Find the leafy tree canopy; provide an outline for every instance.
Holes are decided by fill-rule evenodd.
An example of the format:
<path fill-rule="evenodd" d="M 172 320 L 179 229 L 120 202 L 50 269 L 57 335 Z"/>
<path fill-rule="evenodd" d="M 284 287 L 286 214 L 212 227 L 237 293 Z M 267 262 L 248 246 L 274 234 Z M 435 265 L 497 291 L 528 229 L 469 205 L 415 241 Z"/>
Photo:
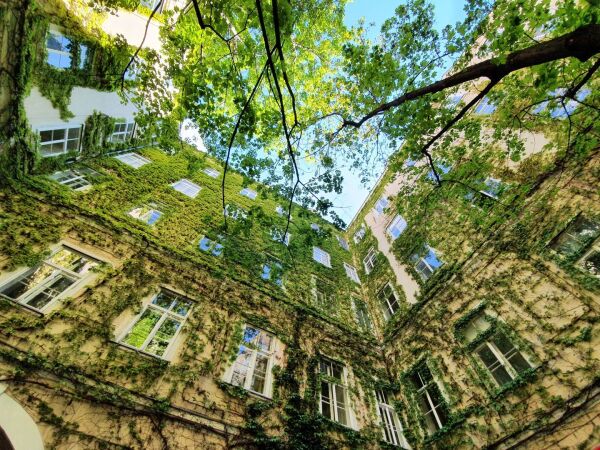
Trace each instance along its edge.
<path fill-rule="evenodd" d="M 147 123 L 176 124 L 188 117 L 198 126 L 208 150 L 250 177 L 265 182 L 286 196 L 326 213 L 332 203 L 322 198 L 321 193 L 341 190 L 340 160 L 348 161 L 368 171 L 368 162 L 381 153 L 381 142 L 398 150 L 389 164 L 393 171 L 428 172 L 438 188 L 451 179 L 441 170 L 475 158 L 484 169 L 524 157 L 526 132 L 546 130 L 549 154 L 563 155 L 577 142 L 576 152 L 584 153 L 597 144 L 598 78 L 600 43 L 599 6 L 592 1 L 467 0 L 465 20 L 438 31 L 434 28 L 434 7 L 426 0 L 406 0 L 384 24 L 377 42 L 368 41 L 363 26 L 348 30 L 343 23 L 345 0 L 191 0 L 184 12 L 169 14 L 162 29 L 163 55 L 144 52 L 144 59 L 136 62 L 139 72 L 138 100 L 145 106 Z M 483 99 L 495 110 L 493 117 L 474 113 L 473 108 Z M 314 176 L 305 179 L 298 166 L 314 160 Z M 449 60 L 455 63 L 447 74 L 440 73 Z M 403 164 L 410 159 L 424 164 Z M 454 95 L 468 93 L 461 101 Z"/>

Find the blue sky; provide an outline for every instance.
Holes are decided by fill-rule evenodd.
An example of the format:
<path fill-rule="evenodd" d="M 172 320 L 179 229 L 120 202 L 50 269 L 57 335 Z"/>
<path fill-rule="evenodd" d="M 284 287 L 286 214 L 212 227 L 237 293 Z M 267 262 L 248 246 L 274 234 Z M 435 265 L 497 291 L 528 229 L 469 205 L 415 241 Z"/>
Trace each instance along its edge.
<path fill-rule="evenodd" d="M 334 204 L 336 213 L 348 224 L 353 218 L 367 196 L 371 187 L 377 180 L 377 176 L 381 174 L 384 168 L 382 163 L 380 167 L 374 171 L 374 178 L 369 181 L 367 186 L 362 184 L 358 175 L 347 168 L 343 168 L 342 172 L 344 176 L 344 188 L 342 194 L 338 195 L 334 194 L 329 197 Z M 377 38 L 382 24 L 388 18 L 394 15 L 395 8 L 405 0 L 354 0 L 346 6 L 346 25 L 351 26 L 356 25 L 360 19 L 364 17 L 366 25 L 373 24 L 369 31 L 369 35 L 373 40 Z M 452 24 L 464 18 L 463 4 L 465 0 L 432 0 L 435 8 L 436 28 L 440 29 L 448 24 Z"/>

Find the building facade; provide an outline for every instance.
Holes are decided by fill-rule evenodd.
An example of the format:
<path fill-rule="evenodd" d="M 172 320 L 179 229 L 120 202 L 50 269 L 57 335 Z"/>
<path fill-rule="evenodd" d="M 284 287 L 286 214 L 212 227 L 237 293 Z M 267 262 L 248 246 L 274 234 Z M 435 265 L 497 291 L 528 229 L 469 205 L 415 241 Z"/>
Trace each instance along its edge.
<path fill-rule="evenodd" d="M 406 160 L 403 174 L 388 169 L 347 230 L 337 229 L 312 212 L 279 197 L 271 189 L 223 167 L 222 163 L 185 144 L 172 153 L 167 145 L 172 135 L 134 121 L 138 107 L 125 96 L 127 83 L 135 81 L 135 75 L 121 77 L 139 37 L 135 27 L 158 3 L 145 1 L 139 10 L 75 20 L 63 3 L 4 2 L 2 9 L 4 50 L 11 30 L 18 30 L 29 60 L 10 59 L 5 50 L 1 66 L 16 73 L 28 72 L 27 86 L 13 85 L 23 108 L 0 114 L 4 124 L 17 117 L 35 148 L 36 172 L 18 179 L 3 180 L 0 192 L 0 447 L 19 449 L 68 448 L 212 449 L 232 448 L 289 449 L 352 448 L 592 448 L 600 440 L 598 313 L 599 309 L 600 201 L 597 188 L 600 165 L 596 149 L 554 166 L 540 150 L 548 138 L 543 132 L 530 137 L 526 161 L 483 174 L 441 164 L 440 171 L 472 185 L 435 189 L 427 167 Z M 493 120 L 492 106 L 477 107 L 484 120 Z M 158 36 L 148 38 L 147 51 L 160 51 Z M 91 35 L 84 21 L 101 24 Z M 120 26 L 132 34 L 117 37 Z M 3 89 L 2 102 L 14 102 Z"/>

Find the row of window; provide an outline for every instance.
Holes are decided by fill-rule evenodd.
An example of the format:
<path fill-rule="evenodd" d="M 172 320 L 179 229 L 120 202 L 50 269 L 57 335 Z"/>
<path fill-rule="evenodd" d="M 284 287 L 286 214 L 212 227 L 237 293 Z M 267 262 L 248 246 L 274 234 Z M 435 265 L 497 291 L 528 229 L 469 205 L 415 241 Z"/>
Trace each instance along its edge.
<path fill-rule="evenodd" d="M 80 148 L 80 144 L 83 133 L 83 125 L 65 125 L 58 127 L 48 127 L 38 129 L 40 140 L 40 153 L 42 157 L 52 157 L 62 155 L 71 152 L 78 152 Z M 134 135 L 135 122 L 117 122 L 114 126 L 113 132 L 109 138 L 109 142 L 124 142 L 130 139 Z"/>
<path fill-rule="evenodd" d="M 46 260 L 35 267 L 19 271 L 0 287 L 0 295 L 37 311 L 46 311 L 56 302 L 82 283 L 99 265 L 100 261 L 66 246 L 62 246 Z M 194 301 L 162 288 L 144 307 L 116 339 L 121 345 L 154 356 L 170 359 L 172 349 L 183 326 L 193 309 Z M 483 310 L 475 315 L 462 332 L 466 345 L 476 343 L 472 354 L 487 371 L 499 387 L 506 385 L 532 366 L 502 328 L 496 326 Z M 226 381 L 267 397 L 271 396 L 273 356 L 276 349 L 276 339 L 271 334 L 246 324 L 236 360 L 224 375 Z M 320 411 L 323 415 L 344 425 L 352 426 L 345 369 L 340 363 L 325 359 L 320 363 L 321 385 Z M 420 364 L 409 376 L 416 394 L 416 402 L 431 433 L 445 426 L 448 414 L 439 383 L 433 376 L 427 364 Z M 395 444 L 403 443 L 402 427 L 384 392 L 377 392 L 378 406 L 384 428 L 383 436 L 386 441 Z M 379 294 L 380 299 L 391 312 L 397 307 L 397 297 L 391 285 L 386 284 Z M 353 299 L 358 322 L 367 329 L 371 326 L 366 306 L 360 299 Z M 318 292 L 321 287 L 317 285 L 315 295 L 325 301 L 326 292 Z"/>

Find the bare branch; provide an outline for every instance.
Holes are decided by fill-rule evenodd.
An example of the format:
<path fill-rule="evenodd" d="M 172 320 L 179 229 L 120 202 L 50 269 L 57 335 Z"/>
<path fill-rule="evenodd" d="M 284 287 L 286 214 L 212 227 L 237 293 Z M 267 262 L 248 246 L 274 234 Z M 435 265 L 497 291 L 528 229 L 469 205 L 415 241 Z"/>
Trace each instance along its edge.
<path fill-rule="evenodd" d="M 146 23 L 145 28 L 144 34 L 142 40 L 140 44 L 131 58 L 121 75 L 121 91 L 124 91 L 125 76 L 130 67 L 141 50 L 143 46 L 147 36 L 149 26 L 155 14 L 157 13 L 163 2 L 163 0 L 159 0 L 159 1 L 151 13 Z"/>

